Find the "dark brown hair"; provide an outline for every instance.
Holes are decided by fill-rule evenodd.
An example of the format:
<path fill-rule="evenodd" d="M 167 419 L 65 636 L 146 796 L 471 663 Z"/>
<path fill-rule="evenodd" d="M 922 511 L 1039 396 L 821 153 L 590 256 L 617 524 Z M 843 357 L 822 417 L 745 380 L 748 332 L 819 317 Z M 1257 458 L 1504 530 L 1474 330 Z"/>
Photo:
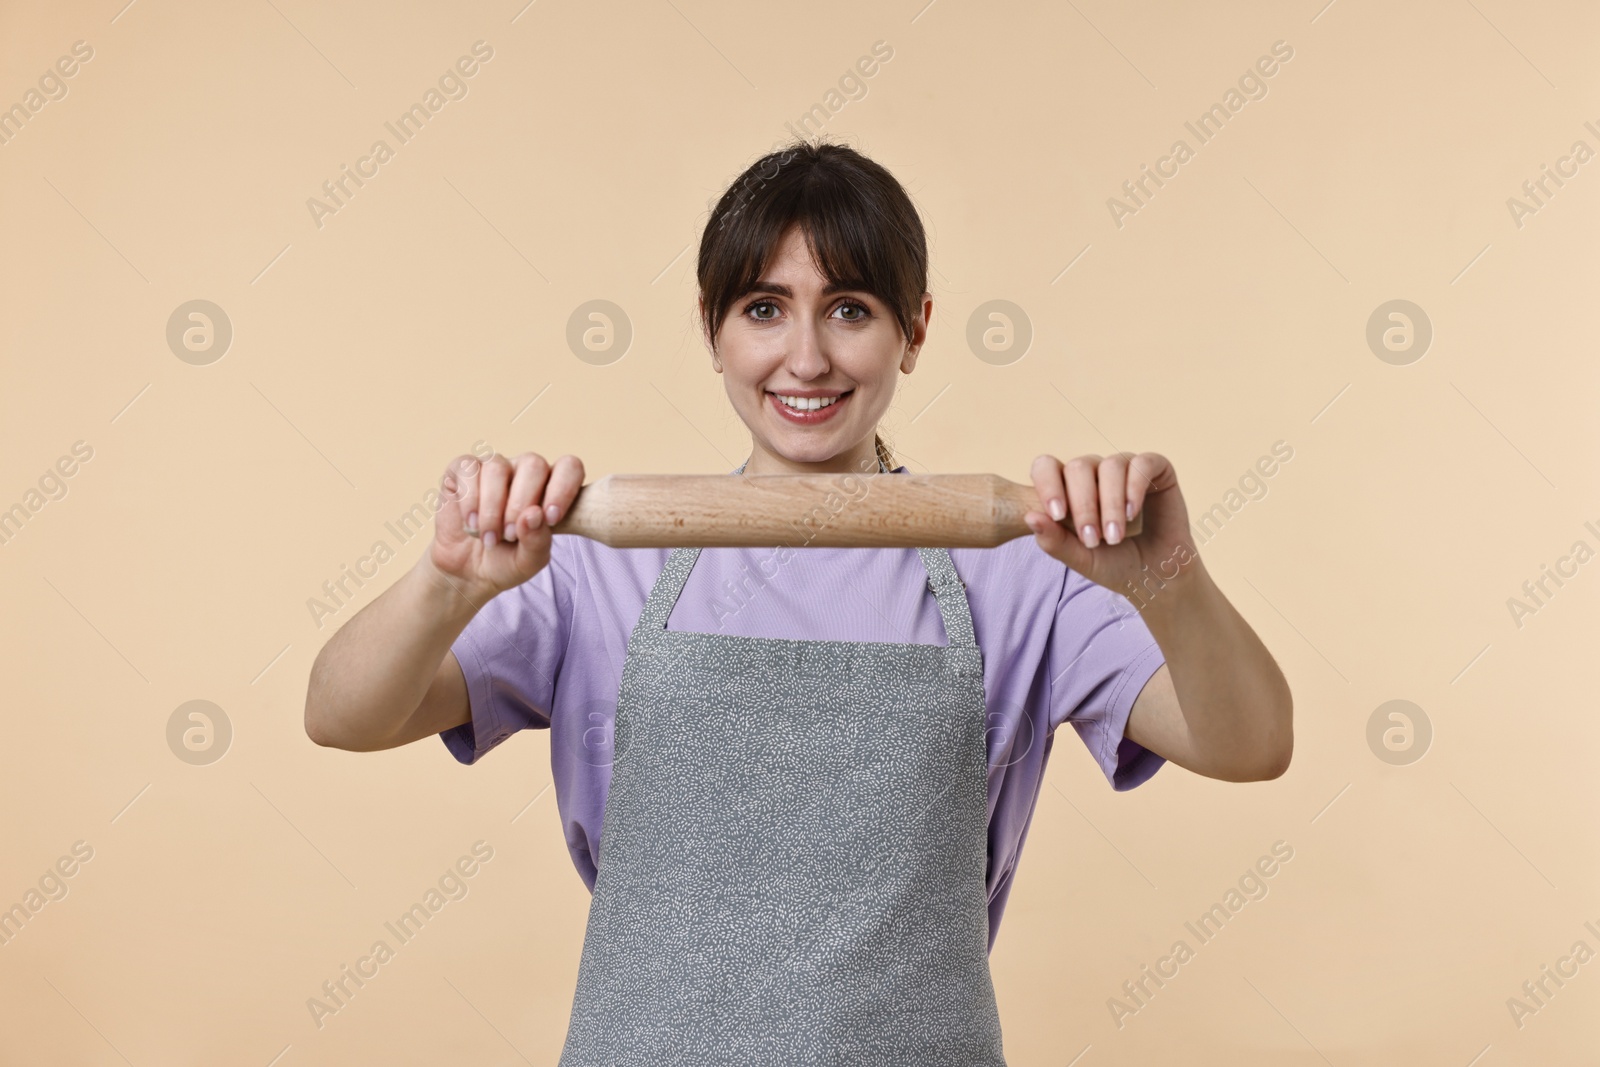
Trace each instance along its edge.
<path fill-rule="evenodd" d="M 927 283 L 928 257 L 925 233 L 917 211 L 900 183 L 883 167 L 846 145 L 796 141 L 760 158 L 735 179 L 713 208 L 699 246 L 697 276 L 704 307 L 702 323 L 714 343 L 734 302 L 754 288 L 788 226 L 798 223 L 821 273 L 832 283 L 871 293 L 891 309 L 909 342 Z M 874 435 L 878 456 L 890 471 L 897 466 L 881 436 Z"/>

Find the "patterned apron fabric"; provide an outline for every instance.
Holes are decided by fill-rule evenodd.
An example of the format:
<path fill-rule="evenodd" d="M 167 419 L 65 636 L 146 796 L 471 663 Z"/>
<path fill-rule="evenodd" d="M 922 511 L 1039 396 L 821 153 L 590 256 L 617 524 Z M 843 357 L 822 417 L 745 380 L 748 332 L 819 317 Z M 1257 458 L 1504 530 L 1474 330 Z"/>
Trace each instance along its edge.
<path fill-rule="evenodd" d="M 945 549 L 919 549 L 943 618 L 949 644 L 791 640 L 671 631 L 665 625 L 700 551 L 673 550 L 630 637 L 614 724 L 614 763 L 602 823 L 598 867 L 561 1067 L 849 1064 L 930 1067 L 1005 1067 L 987 952 L 987 756 L 982 664 L 964 588 Z M 850 596 L 848 590 L 818 589 L 818 596 Z"/>

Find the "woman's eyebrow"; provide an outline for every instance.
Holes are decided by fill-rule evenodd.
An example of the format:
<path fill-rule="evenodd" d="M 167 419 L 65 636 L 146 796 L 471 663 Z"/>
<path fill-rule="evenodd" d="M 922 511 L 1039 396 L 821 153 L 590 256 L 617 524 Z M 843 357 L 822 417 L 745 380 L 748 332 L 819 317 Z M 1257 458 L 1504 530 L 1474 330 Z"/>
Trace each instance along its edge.
<path fill-rule="evenodd" d="M 789 286 L 779 283 L 762 280 L 754 283 L 743 295 L 755 293 L 769 293 L 787 298 L 793 298 L 793 291 Z M 842 292 L 857 292 L 866 293 L 871 292 L 860 282 L 830 283 L 822 289 L 822 295 L 827 296 Z"/>

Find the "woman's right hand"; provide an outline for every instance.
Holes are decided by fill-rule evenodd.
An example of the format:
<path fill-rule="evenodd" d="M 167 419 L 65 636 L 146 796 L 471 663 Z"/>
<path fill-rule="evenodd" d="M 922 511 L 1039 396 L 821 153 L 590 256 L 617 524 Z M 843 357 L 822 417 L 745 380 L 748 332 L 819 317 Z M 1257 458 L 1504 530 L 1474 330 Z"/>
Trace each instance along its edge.
<path fill-rule="evenodd" d="M 551 463 L 536 453 L 525 452 L 512 461 L 497 453 L 482 461 L 472 455 L 460 455 L 448 465 L 441 483 L 444 501 L 436 515 L 435 536 L 429 552 L 432 564 L 439 572 L 466 585 L 464 592 L 478 603 L 530 579 L 550 561 L 551 527 L 566 516 L 584 481 L 584 467 L 577 457 L 565 454 Z"/>

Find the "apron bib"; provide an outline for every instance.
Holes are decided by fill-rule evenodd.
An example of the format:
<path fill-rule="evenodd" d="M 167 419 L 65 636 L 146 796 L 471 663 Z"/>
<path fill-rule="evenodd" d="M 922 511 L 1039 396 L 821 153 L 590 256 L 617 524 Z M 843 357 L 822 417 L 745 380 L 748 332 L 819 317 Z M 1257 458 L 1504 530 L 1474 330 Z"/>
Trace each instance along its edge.
<path fill-rule="evenodd" d="M 665 629 L 700 549 L 673 550 L 630 638 L 616 707 L 612 772 L 602 820 L 598 866 L 561 1067 L 845 1064 L 1004 1067 L 999 1020 L 988 963 L 986 710 L 981 661 L 964 587 L 945 549 L 919 548 L 943 619 L 949 645 L 753 638 Z M 818 589 L 818 596 L 850 596 L 847 590 Z"/>

